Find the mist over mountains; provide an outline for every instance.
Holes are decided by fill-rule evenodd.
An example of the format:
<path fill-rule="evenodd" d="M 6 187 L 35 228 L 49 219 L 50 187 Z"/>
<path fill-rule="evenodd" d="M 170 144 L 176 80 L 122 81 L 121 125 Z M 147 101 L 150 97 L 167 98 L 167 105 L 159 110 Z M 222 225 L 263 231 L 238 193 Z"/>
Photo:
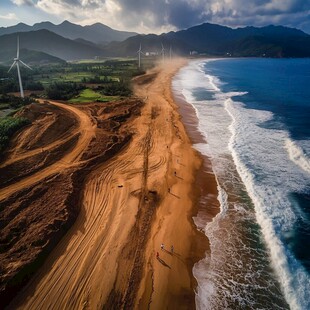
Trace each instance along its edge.
<path fill-rule="evenodd" d="M 0 37 L 0 45 L 3 46 L 2 53 L 5 51 L 9 54 L 14 58 L 16 53 L 16 40 L 18 34 L 20 43 L 20 48 L 24 48 L 31 50 L 43 52 L 62 59 L 67 60 L 89 59 L 102 54 L 102 50 L 99 46 L 68 39 L 54 33 L 48 30 L 43 29 L 41 30 L 26 32 L 19 32 L 15 34 L 4 35 Z"/>
<path fill-rule="evenodd" d="M 118 31 L 99 23 L 88 26 L 79 26 L 66 21 L 59 25 L 55 25 L 49 22 L 40 23 L 30 26 L 21 23 L 15 26 L 0 29 L 0 62 L 6 62 L 8 57 L 14 59 L 16 52 L 16 37 L 20 36 L 20 47 L 32 51 L 42 52 L 66 60 L 90 59 L 104 57 L 136 57 L 140 43 L 144 53 L 155 54 L 160 52 L 163 44 L 167 55 L 171 48 L 173 55 L 186 56 L 190 54 L 220 57 L 310 57 L 310 35 L 296 29 L 281 26 L 249 27 L 235 29 L 214 24 L 206 23 L 183 30 L 161 34 L 140 35 L 130 32 Z"/>

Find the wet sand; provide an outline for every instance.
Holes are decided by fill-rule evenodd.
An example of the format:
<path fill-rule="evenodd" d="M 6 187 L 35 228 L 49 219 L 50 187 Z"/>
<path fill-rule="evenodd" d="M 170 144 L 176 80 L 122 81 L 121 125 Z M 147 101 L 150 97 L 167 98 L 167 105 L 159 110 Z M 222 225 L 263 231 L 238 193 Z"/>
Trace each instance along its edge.
<path fill-rule="evenodd" d="M 207 158 L 203 158 L 192 146 L 193 143 L 205 142 L 197 129 L 197 119 L 194 109 L 184 101 L 180 94 L 174 95 L 171 88 L 171 81 L 176 72 L 188 62 L 180 60 L 171 65 L 165 63 L 163 72 L 169 72 L 161 83 L 163 90 L 156 89 L 160 97 L 163 93 L 167 104 L 166 113 L 172 116 L 165 121 L 172 123 L 174 132 L 171 137 L 172 141 L 168 147 L 171 151 L 169 164 L 166 173 L 167 184 L 170 189 L 157 212 L 158 224 L 153 226 L 154 240 L 151 244 L 151 251 L 158 252 L 163 261 L 153 262 L 154 274 L 153 293 L 151 309 L 162 309 L 166 308 L 177 309 L 195 309 L 194 293 L 197 283 L 192 274 L 192 269 L 195 263 L 204 257 L 206 251 L 210 251 L 208 240 L 203 232 L 198 231 L 193 219 L 199 213 L 206 221 L 210 221 L 219 211 L 219 205 L 217 199 L 217 185 L 210 162 Z M 162 241 L 168 247 L 168 251 L 159 251 L 159 246 Z M 174 247 L 174 251 L 178 253 L 173 256 L 169 248 L 172 243 Z M 155 100 L 159 100 L 152 96 Z"/>

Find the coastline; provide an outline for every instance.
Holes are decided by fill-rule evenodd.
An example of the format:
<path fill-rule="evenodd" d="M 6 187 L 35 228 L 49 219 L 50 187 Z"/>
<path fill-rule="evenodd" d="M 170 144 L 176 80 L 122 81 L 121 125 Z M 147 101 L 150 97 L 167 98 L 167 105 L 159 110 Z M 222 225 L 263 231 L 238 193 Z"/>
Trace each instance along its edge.
<path fill-rule="evenodd" d="M 80 308 L 102 308 L 113 309 L 117 308 L 154 309 L 195 309 L 195 291 L 197 283 L 193 275 L 193 266 L 209 251 L 207 238 L 203 232 L 198 230 L 192 218 L 202 211 L 211 219 L 216 209 L 209 211 L 209 205 L 216 206 L 216 182 L 209 162 L 193 148 L 193 144 L 200 139 L 198 131 L 190 128 L 195 116 L 190 110 L 190 106 L 178 103 L 172 92 L 172 79 L 181 67 L 187 64 L 185 59 L 179 59 L 169 63 L 161 64 L 146 74 L 135 79 L 135 94 L 145 102 L 139 115 L 124 127 L 124 131 L 132 131 L 133 137 L 127 147 L 119 154 L 90 172 L 81 191 L 81 211 L 75 223 L 53 251 L 37 274 L 10 305 L 15 308 L 32 309 L 37 307 Z M 199 200 L 203 196 L 207 196 L 207 203 Z M 166 246 L 164 250 L 159 247 L 162 243 Z"/>
<path fill-rule="evenodd" d="M 220 205 L 218 199 L 218 184 L 209 158 L 198 151 L 195 148 L 195 144 L 207 143 L 206 139 L 201 133 L 199 129 L 199 121 L 195 110 L 192 105 L 188 103 L 182 94 L 176 93 L 177 90 L 172 89 L 173 97 L 179 113 L 180 115 L 180 119 L 185 128 L 186 133 L 188 136 L 192 147 L 200 158 L 201 160 L 201 166 L 196 172 L 196 179 L 194 184 L 197 194 L 198 192 L 197 199 L 192 210 L 192 218 L 190 219 L 193 223 L 194 229 L 203 233 L 201 234 L 197 234 L 196 252 L 200 254 L 193 258 L 192 273 L 193 273 L 194 265 L 197 263 L 207 255 L 211 255 L 210 250 L 209 238 L 205 235 L 204 230 L 207 223 L 211 222 L 214 217 L 220 212 Z M 197 280 L 193 274 L 194 282 L 197 288 Z M 197 307 L 197 301 L 198 295 L 195 296 Z M 175 75 L 174 78 L 178 78 Z"/>
<path fill-rule="evenodd" d="M 271 91 L 269 96 L 274 100 L 265 100 L 265 89 L 268 94 L 269 84 L 264 78 L 261 88 L 257 88 L 257 69 L 265 67 L 266 77 L 279 75 L 273 72 L 274 63 L 255 60 L 232 60 L 228 67 L 222 62 L 201 66 L 198 62 L 181 69 L 174 82 L 175 89 L 179 89 L 193 106 L 199 120 L 199 128 L 208 141 L 194 146 L 204 154 L 209 154 L 218 177 L 221 211 L 205 229 L 210 241 L 212 253 L 211 258 L 206 252 L 206 259 L 195 265 L 193 272 L 198 282 L 196 301 L 199 309 L 224 307 L 262 307 L 268 304 L 268 308 L 279 308 L 288 309 L 290 305 L 300 309 L 309 303 L 308 292 L 304 289 L 309 281 L 306 271 L 296 260 L 293 264 L 292 247 L 283 238 L 287 228 L 295 225 L 286 219 L 296 217 L 296 207 L 303 208 L 302 201 L 292 201 L 296 188 L 302 188 L 307 180 L 288 155 L 288 150 L 282 147 L 290 132 L 282 125 L 287 123 L 284 118 L 278 123 L 279 112 L 276 104 L 269 104 L 282 94 Z M 293 94 L 289 94 L 283 105 L 289 109 L 293 101 L 303 107 L 301 100 L 295 99 Z M 294 73 L 296 62 L 292 61 L 280 65 Z M 198 226 L 205 227 L 204 218 L 200 213 L 195 220 Z M 278 180 L 287 180 L 287 174 L 292 176 L 285 189 Z M 292 240 L 297 244 L 306 235 L 298 234 Z M 283 93 L 289 81 L 284 79 L 280 84 Z M 296 136 L 299 132 L 300 124 L 291 130 Z M 297 83 L 293 86 L 305 95 L 302 87 L 298 88 Z M 247 77 L 251 67 L 252 71 L 251 78 Z M 273 131 L 278 127 L 281 122 L 281 130 Z M 288 296 L 287 291 L 295 292 Z M 260 296 L 266 296 L 263 300 Z"/>
<path fill-rule="evenodd" d="M 167 183 L 173 182 L 173 171 L 181 175 L 180 180 L 174 183 L 170 190 L 172 194 L 181 199 L 181 203 L 172 199 L 169 193 L 162 200 L 157 212 L 157 217 L 152 229 L 152 240 L 147 251 L 155 254 L 157 250 L 169 268 L 163 268 L 152 258 L 151 268 L 144 274 L 148 275 L 150 271 L 154 271 L 152 287 L 152 301 L 149 305 L 151 309 L 169 308 L 188 309 L 195 309 L 195 305 L 197 281 L 193 275 L 193 268 L 196 263 L 205 257 L 206 252 L 211 253 L 208 240 L 201 227 L 196 226 L 194 219 L 198 214 L 202 215 L 206 221 L 210 221 L 219 211 L 219 205 L 217 199 L 217 185 L 209 159 L 201 155 L 194 147 L 194 143 L 205 142 L 197 127 L 198 120 L 192 106 L 173 93 L 172 80 L 180 69 L 188 63 L 184 60 L 178 60 L 173 70 L 168 73 L 167 81 L 160 85 L 165 85 L 162 91 L 171 117 L 171 122 L 176 132 L 171 137 L 171 151 L 169 167 L 166 172 Z M 176 251 L 175 255 L 179 255 L 179 259 L 175 260 L 169 251 L 163 254 L 159 249 L 160 242 L 173 244 Z M 147 290 L 141 280 L 140 293 Z M 146 305 L 138 304 L 142 310 Z M 170 65 L 165 63 L 165 67 Z"/>

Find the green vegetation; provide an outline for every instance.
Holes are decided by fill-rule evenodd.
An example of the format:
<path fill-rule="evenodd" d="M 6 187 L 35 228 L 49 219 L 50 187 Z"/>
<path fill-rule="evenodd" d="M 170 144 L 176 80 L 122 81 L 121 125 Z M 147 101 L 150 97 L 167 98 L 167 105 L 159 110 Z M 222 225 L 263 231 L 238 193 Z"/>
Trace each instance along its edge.
<path fill-rule="evenodd" d="M 33 102 L 34 101 L 33 99 L 28 97 L 22 98 L 11 95 L 5 94 L 0 95 L 0 110 L 5 109 L 10 109 L 15 110 L 20 108 Z"/>
<path fill-rule="evenodd" d="M 129 81 L 120 80 L 119 82 L 115 82 L 109 83 L 103 86 L 98 87 L 104 95 L 109 96 L 114 96 L 127 97 L 131 95 L 132 94 L 132 90 Z"/>
<path fill-rule="evenodd" d="M 70 102 L 106 101 L 111 99 L 115 100 L 118 97 L 124 97 L 129 96 L 133 93 L 130 86 L 132 77 L 145 73 L 144 70 L 137 68 L 137 59 L 110 59 L 103 62 L 99 60 L 95 62 L 78 62 L 51 65 L 33 66 L 31 70 L 21 67 L 21 73 L 25 90 L 40 91 L 35 93 L 38 96 L 59 100 L 74 100 Z M 0 66 L 0 96 L 8 93 L 19 92 L 19 87 L 15 68 L 8 73 L 8 67 Z M 86 92 L 81 92 L 85 89 L 91 89 L 99 95 L 90 94 Z M 148 68 L 153 65 L 150 63 L 147 66 Z"/>
<path fill-rule="evenodd" d="M 11 108 L 9 103 L 0 103 L 0 110 L 9 109 Z"/>
<path fill-rule="evenodd" d="M 117 100 L 121 97 L 126 97 L 132 95 L 131 83 L 131 79 L 135 76 L 145 73 L 144 71 L 137 68 L 137 60 L 119 60 L 114 59 L 101 62 L 66 63 L 61 65 L 40 66 L 34 67 L 32 71 L 21 67 L 21 73 L 23 80 L 24 90 L 41 91 L 40 96 L 58 100 L 67 100 L 72 103 L 99 102 L 105 102 Z M 12 110 L 12 114 L 18 109 L 34 101 L 30 96 L 23 99 L 9 94 L 13 92 L 19 92 L 19 87 L 15 68 L 8 73 L 8 67 L 0 66 L 0 110 Z M 0 154 L 7 147 L 10 137 L 19 129 L 29 123 L 27 119 L 8 116 L 0 118 Z"/>
<path fill-rule="evenodd" d="M 24 118 L 5 117 L 7 118 L 0 119 L 0 153 L 2 153 L 4 149 L 8 146 L 10 137 L 18 130 L 29 123 L 29 120 Z"/>
<path fill-rule="evenodd" d="M 46 91 L 47 97 L 51 99 L 60 100 L 68 100 L 75 96 L 79 94 L 79 91 L 84 87 L 75 83 L 70 83 L 56 82 L 52 84 L 47 87 Z"/>
<path fill-rule="evenodd" d="M 74 98 L 69 100 L 70 103 L 77 103 L 96 102 L 108 102 L 113 101 L 118 99 L 118 97 L 116 96 L 105 96 L 100 93 L 95 91 L 91 89 L 83 89 L 85 90 L 81 91 L 79 95 Z"/>

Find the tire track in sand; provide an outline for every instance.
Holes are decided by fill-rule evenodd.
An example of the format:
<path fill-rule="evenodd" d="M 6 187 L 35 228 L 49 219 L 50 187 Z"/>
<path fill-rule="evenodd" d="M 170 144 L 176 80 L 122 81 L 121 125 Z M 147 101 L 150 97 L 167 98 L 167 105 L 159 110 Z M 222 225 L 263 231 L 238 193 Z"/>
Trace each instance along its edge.
<path fill-rule="evenodd" d="M 96 168 L 89 176 L 85 185 L 82 211 L 77 220 L 69 232 L 54 250 L 41 270 L 20 296 L 20 300 L 25 299 L 21 296 L 30 296 L 28 300 L 20 304 L 20 308 L 25 309 L 82 309 L 86 308 L 93 309 L 101 308 L 108 295 L 113 288 L 114 281 L 105 282 L 104 278 L 108 273 L 109 279 L 117 277 L 117 258 L 121 253 L 128 234 L 135 221 L 135 216 L 138 210 L 139 198 L 133 193 L 141 191 L 141 153 L 137 152 L 137 143 L 132 144 L 121 154 L 107 163 Z M 31 287 L 35 287 L 35 291 L 31 292 Z"/>
<path fill-rule="evenodd" d="M 30 186 L 36 183 L 53 174 L 56 174 L 60 172 L 64 169 L 71 167 L 79 162 L 81 156 L 83 152 L 87 147 L 95 133 L 95 129 L 89 117 L 85 113 L 78 109 L 72 106 L 67 105 L 53 101 L 50 101 L 50 103 L 62 109 L 64 109 L 75 115 L 78 121 L 79 125 L 79 129 L 80 135 L 77 144 L 71 152 L 67 154 L 63 157 L 57 162 L 38 172 L 15 183 L 0 190 L 0 201 L 8 197 L 12 194 L 22 189 Z"/>

